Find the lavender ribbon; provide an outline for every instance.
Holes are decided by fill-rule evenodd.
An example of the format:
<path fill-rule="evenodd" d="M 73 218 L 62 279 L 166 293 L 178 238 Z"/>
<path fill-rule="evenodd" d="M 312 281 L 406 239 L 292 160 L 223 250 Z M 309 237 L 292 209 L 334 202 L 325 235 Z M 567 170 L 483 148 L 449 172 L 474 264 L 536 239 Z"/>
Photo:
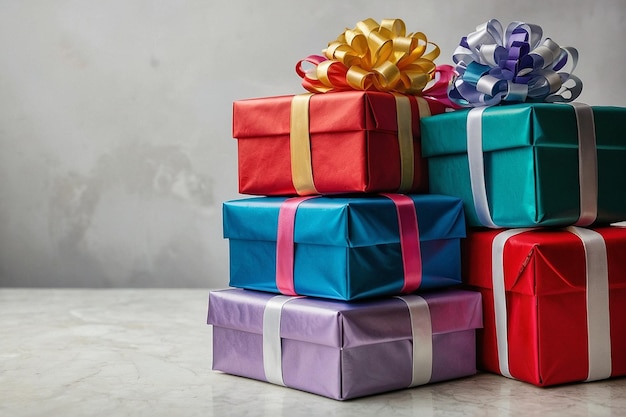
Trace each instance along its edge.
<path fill-rule="evenodd" d="M 456 104 L 466 107 L 489 106 L 505 102 L 569 102 L 575 100 L 582 92 L 582 81 L 572 74 L 578 62 L 578 51 L 572 47 L 561 47 L 550 38 L 542 39 L 543 31 L 540 26 L 521 22 L 511 22 L 504 31 L 500 21 L 493 19 L 475 28 L 477 30 L 462 38 L 453 55 L 458 75 L 448 92 L 449 98 Z"/>

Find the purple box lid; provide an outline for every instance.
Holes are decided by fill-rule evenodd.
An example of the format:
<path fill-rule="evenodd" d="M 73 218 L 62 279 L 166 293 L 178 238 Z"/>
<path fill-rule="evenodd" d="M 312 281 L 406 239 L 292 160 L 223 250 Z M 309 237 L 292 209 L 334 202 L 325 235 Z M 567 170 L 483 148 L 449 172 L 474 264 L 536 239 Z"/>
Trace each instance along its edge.
<path fill-rule="evenodd" d="M 395 297 L 389 297 L 360 301 L 347 302 L 308 297 L 301 297 L 284 304 L 280 328 L 281 338 L 341 348 L 346 348 L 384 342 L 408 339 L 412 339 L 410 317 L 405 302 Z M 208 324 L 262 335 L 263 325 L 263 314 L 266 302 L 277 294 L 250 290 L 236 289 L 210 291 L 209 301 Z M 433 335 L 478 328 L 482 327 L 481 295 L 477 292 L 457 289 L 448 289 L 418 294 L 426 300 L 430 311 Z"/>

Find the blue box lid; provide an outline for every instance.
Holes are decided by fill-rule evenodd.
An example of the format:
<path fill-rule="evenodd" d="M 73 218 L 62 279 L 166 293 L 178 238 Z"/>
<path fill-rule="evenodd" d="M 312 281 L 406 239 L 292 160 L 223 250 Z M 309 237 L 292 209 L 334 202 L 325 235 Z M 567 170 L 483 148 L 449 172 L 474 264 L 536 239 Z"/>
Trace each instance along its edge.
<path fill-rule="evenodd" d="M 395 204 L 388 198 L 380 195 L 356 196 L 323 196 L 310 199 L 301 203 L 296 214 L 294 242 L 299 243 L 349 247 L 358 247 L 399 242 L 399 232 Z M 280 206 L 288 197 L 255 197 L 223 202 L 223 232 L 225 238 L 246 240 L 275 241 Z M 414 201 L 418 222 L 418 227 L 421 241 L 460 238 L 464 238 L 466 233 L 462 200 L 455 197 L 429 194 L 408 195 Z"/>

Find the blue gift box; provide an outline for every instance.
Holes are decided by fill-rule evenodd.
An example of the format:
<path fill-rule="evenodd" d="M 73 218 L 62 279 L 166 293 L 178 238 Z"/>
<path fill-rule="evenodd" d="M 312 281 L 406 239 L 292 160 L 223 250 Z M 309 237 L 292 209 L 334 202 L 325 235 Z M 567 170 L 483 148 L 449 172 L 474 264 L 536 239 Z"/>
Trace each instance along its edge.
<path fill-rule="evenodd" d="M 293 239 L 293 286 L 296 294 L 342 300 L 351 300 L 379 296 L 401 294 L 405 279 L 398 218 L 394 202 L 385 196 L 371 195 L 366 197 L 338 196 L 326 196 L 309 199 L 299 204 L 295 217 Z M 276 293 L 280 292 L 276 283 L 276 272 L 278 216 L 286 197 L 257 197 L 224 202 L 223 207 L 224 237 L 229 239 L 230 257 L 230 286 Z M 462 201 L 454 197 L 425 194 L 406 196 L 413 201 L 419 232 L 419 253 L 414 254 L 421 257 L 421 280 L 418 291 L 461 284 L 460 239 L 465 237 L 465 225 Z"/>

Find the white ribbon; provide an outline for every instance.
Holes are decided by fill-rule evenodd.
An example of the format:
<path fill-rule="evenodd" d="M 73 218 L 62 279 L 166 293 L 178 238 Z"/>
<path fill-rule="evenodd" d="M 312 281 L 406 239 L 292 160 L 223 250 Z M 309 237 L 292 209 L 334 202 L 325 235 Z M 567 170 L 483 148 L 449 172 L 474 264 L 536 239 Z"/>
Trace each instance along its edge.
<path fill-rule="evenodd" d="M 570 226 L 567 230 L 579 237 L 583 244 L 585 253 L 586 269 L 587 320 L 589 363 L 587 382 L 609 378 L 611 374 L 611 347 L 609 301 L 608 271 L 606 245 L 603 236 L 593 230 Z"/>
<path fill-rule="evenodd" d="M 527 229 L 508 229 L 496 235 L 492 243 L 492 279 L 495 317 L 495 327 L 498 357 L 500 373 L 504 376 L 509 378 L 513 378 L 509 371 L 508 352 L 508 331 L 506 298 L 504 274 L 504 248 L 508 239 L 518 234 L 531 230 Z"/>
<path fill-rule="evenodd" d="M 430 312 L 427 302 L 421 296 L 415 295 L 407 295 L 405 296 L 396 296 L 407 304 L 410 318 L 412 335 L 412 379 L 409 387 L 426 384 L 430 381 L 432 374 L 433 355 L 432 340 L 432 324 Z"/>
<path fill-rule="evenodd" d="M 598 187 L 597 170 L 597 153 L 594 116 L 592 108 L 586 104 L 578 103 L 567 103 L 573 107 L 576 115 L 578 135 L 579 176 L 580 192 L 580 214 L 575 226 L 588 226 L 595 222 L 597 215 Z"/>
<path fill-rule="evenodd" d="M 472 109 L 468 112 L 467 119 L 467 150 L 470 178 L 470 182 L 475 210 L 480 223 L 486 227 L 495 228 L 499 228 L 493 221 L 490 212 L 487 198 L 486 189 L 484 167 L 482 139 L 482 114 L 487 107 L 477 107 Z"/>
<path fill-rule="evenodd" d="M 263 320 L 263 363 L 266 380 L 271 383 L 285 386 L 282 373 L 282 345 L 280 331 L 280 326 L 282 311 L 284 304 L 292 300 L 301 297 L 278 295 L 271 298 L 267 303 L 264 309 Z"/>
<path fill-rule="evenodd" d="M 586 271 L 586 289 L 587 299 L 586 303 L 588 339 L 588 360 L 589 364 L 587 381 L 605 379 L 611 376 L 611 349 L 609 303 L 608 272 L 606 248 L 603 237 L 595 231 L 572 226 L 566 229 L 580 238 L 585 251 Z M 509 372 L 508 331 L 506 297 L 504 275 L 504 248 L 508 239 L 516 235 L 532 229 L 509 229 L 497 234 L 492 243 L 492 272 L 496 338 L 500 372 L 503 376 L 514 378 Z"/>
<path fill-rule="evenodd" d="M 578 132 L 579 177 L 580 213 L 579 218 L 575 224 L 579 226 L 588 226 L 596 220 L 597 214 L 598 187 L 597 172 L 597 153 L 594 121 L 592 107 L 581 103 L 563 103 L 573 107 L 576 115 Z M 476 107 L 469 110 L 466 123 L 467 137 L 467 151 L 472 195 L 476 214 L 480 223 L 484 226 L 492 228 L 500 228 L 492 219 L 486 191 L 483 150 L 482 114 L 487 107 Z"/>

